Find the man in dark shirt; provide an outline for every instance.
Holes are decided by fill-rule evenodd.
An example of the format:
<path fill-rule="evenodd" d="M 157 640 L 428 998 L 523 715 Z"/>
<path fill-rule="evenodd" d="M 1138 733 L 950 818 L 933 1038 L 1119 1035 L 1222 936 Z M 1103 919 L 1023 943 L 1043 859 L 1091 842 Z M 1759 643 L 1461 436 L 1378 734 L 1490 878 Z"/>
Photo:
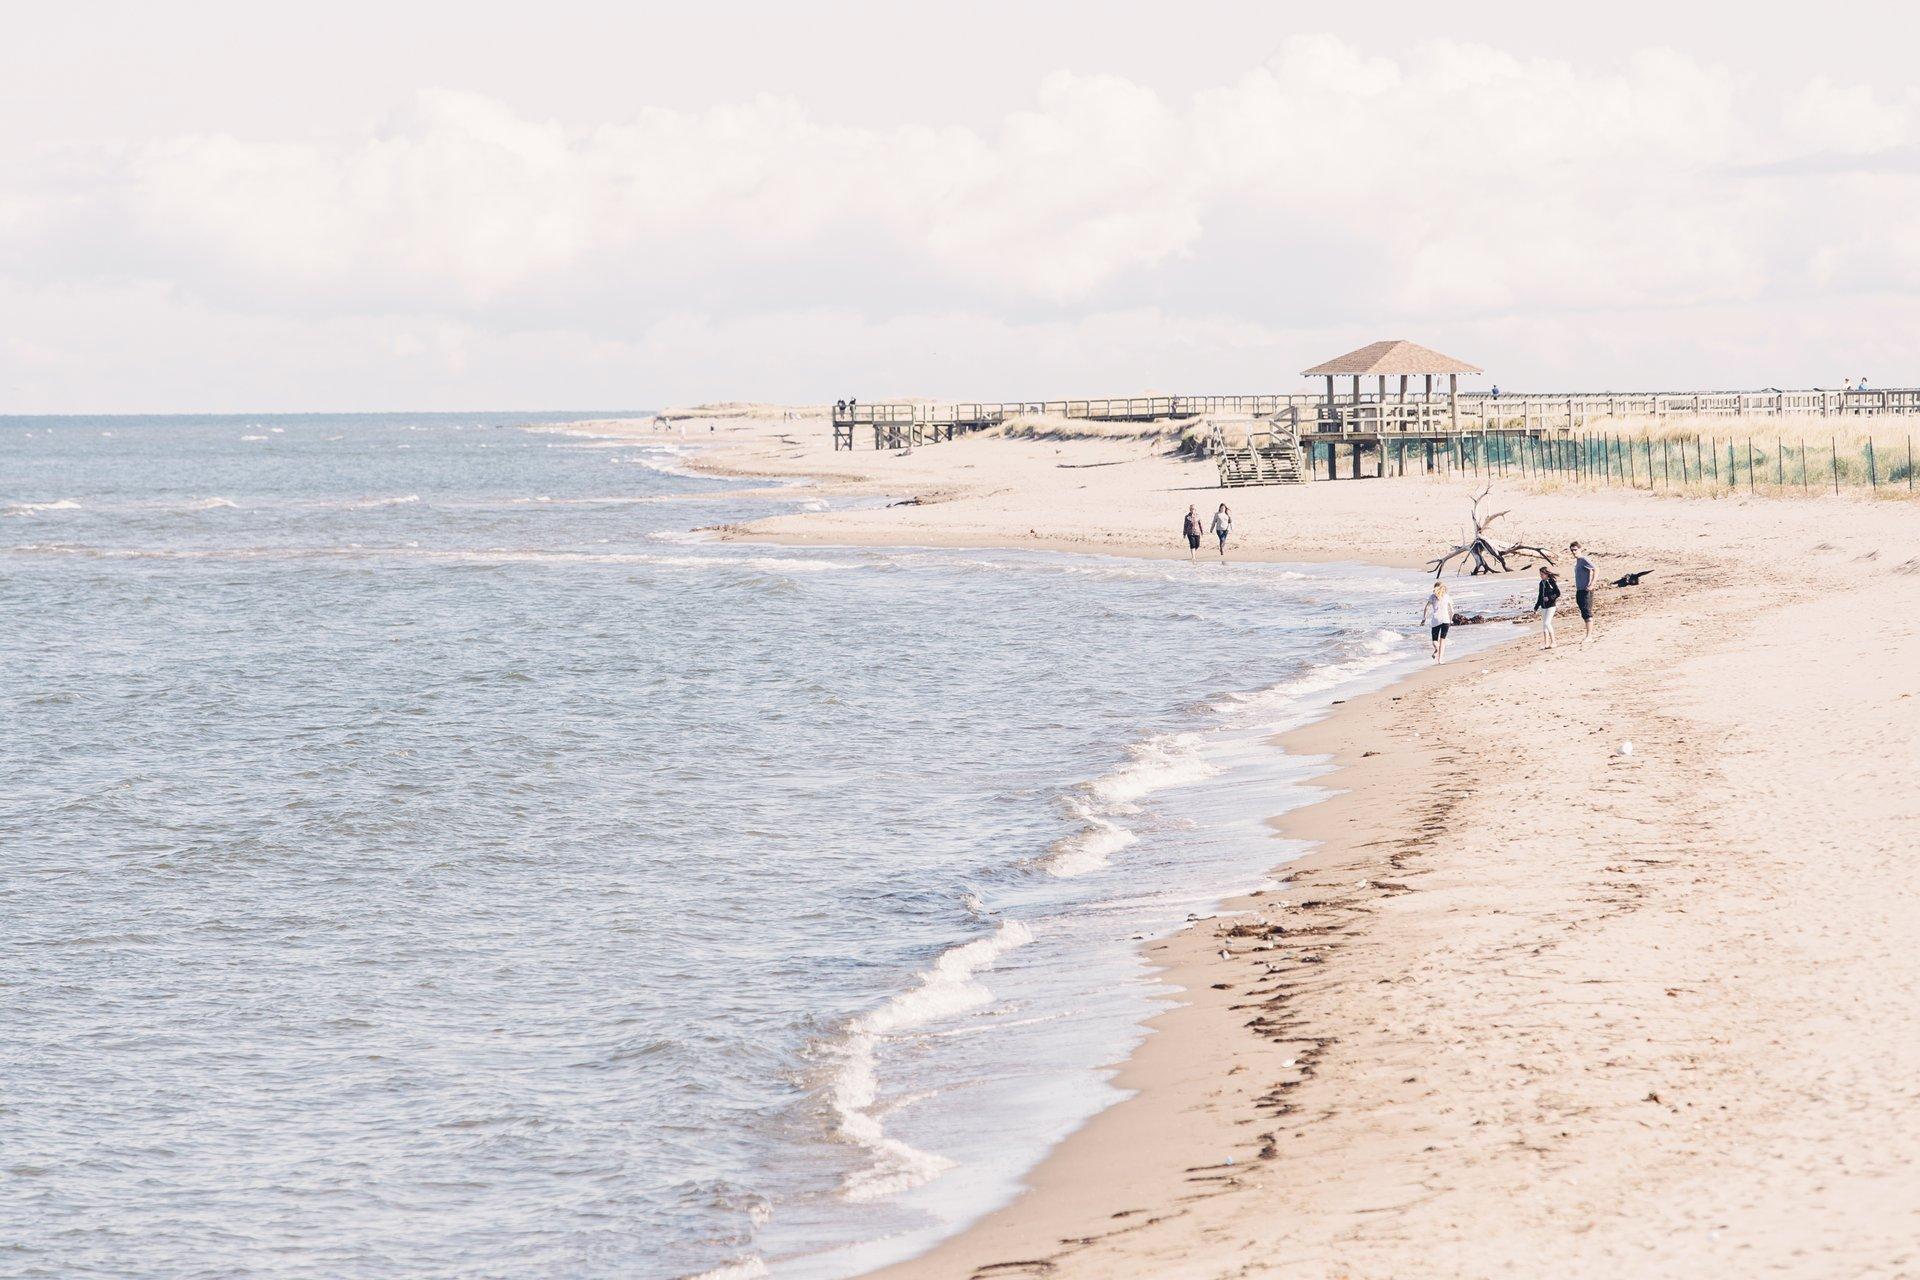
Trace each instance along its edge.
<path fill-rule="evenodd" d="M 1582 644 L 1589 643 L 1592 637 L 1593 593 L 1597 579 L 1597 570 L 1593 562 L 1585 553 L 1581 542 L 1572 542 L 1568 548 L 1574 559 L 1574 580 L 1576 604 L 1584 625 Z"/>

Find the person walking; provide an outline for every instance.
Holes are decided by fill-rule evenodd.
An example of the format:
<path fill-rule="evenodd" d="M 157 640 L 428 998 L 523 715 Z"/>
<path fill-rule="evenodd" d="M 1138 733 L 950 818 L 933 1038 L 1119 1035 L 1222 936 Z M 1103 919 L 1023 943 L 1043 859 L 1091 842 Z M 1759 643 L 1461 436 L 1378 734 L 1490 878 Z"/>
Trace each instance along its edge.
<path fill-rule="evenodd" d="M 1542 649 L 1551 649 L 1555 647 L 1555 635 L 1553 625 L 1554 613 L 1561 595 L 1561 591 L 1556 575 L 1549 566 L 1542 565 L 1539 569 L 1539 583 L 1534 607 L 1541 620 L 1543 642 Z"/>
<path fill-rule="evenodd" d="M 1422 616 L 1422 625 L 1429 625 L 1433 661 L 1443 661 L 1445 643 L 1450 629 L 1452 614 L 1451 600 L 1446 583 L 1436 580 L 1426 601 Z"/>
<path fill-rule="evenodd" d="M 1232 515 L 1227 505 L 1223 503 L 1218 507 L 1211 524 L 1212 532 L 1217 535 L 1219 554 L 1224 559 L 1224 550 L 1233 526 Z"/>
<path fill-rule="evenodd" d="M 1577 541 L 1569 544 L 1568 550 L 1574 557 L 1574 581 L 1576 604 L 1583 622 L 1582 646 L 1591 641 L 1593 633 L 1593 596 L 1597 581 L 1597 570 L 1593 561 L 1584 551 L 1582 544 Z"/>
<path fill-rule="evenodd" d="M 1191 504 L 1184 520 L 1183 533 L 1189 545 L 1190 562 L 1196 557 L 1198 547 L 1206 530 L 1204 520 L 1198 515 L 1196 506 Z"/>

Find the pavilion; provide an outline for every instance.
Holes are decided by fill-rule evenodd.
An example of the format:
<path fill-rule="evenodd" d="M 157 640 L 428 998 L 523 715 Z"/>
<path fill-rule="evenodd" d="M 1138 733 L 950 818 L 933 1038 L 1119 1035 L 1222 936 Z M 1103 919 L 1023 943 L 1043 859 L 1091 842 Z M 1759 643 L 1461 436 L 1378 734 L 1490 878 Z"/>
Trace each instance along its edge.
<path fill-rule="evenodd" d="M 1362 403 L 1361 378 L 1378 377 L 1378 411 L 1372 416 L 1381 429 L 1388 419 L 1387 377 L 1399 376 L 1399 417 L 1404 425 L 1409 377 L 1419 375 L 1425 376 L 1425 395 L 1417 416 L 1423 423 L 1432 411 L 1435 375 L 1447 374 L 1448 421 L 1450 430 L 1458 430 L 1458 375 L 1484 373 L 1482 369 L 1403 339 L 1375 342 L 1304 371 L 1304 376 L 1327 378 L 1326 420 L 1338 424 L 1342 418 L 1335 391 L 1335 377 L 1353 377 L 1351 404 L 1357 408 Z"/>

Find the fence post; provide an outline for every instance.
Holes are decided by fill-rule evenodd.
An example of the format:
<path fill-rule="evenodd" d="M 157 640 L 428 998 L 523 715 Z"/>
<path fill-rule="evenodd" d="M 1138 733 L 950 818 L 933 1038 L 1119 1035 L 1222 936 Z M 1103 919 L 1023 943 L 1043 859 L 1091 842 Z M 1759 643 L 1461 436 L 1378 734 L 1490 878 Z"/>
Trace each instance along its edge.
<path fill-rule="evenodd" d="M 1749 488 L 1750 495 L 1756 492 L 1754 476 L 1754 461 L 1751 435 L 1747 439 L 1747 453 Z"/>
<path fill-rule="evenodd" d="M 1830 459 L 1831 475 L 1834 491 L 1837 497 L 1840 491 L 1837 467 L 1837 437 L 1830 437 Z"/>
<path fill-rule="evenodd" d="M 1807 455 L 1804 437 L 1801 438 L 1800 445 L 1800 457 L 1803 488 L 1803 496 L 1810 496 L 1810 481 L 1808 471 Z"/>
<path fill-rule="evenodd" d="M 1671 489 L 1671 466 L 1670 441 L 1663 436 L 1662 445 L 1662 476 L 1663 482 L 1667 488 Z"/>
<path fill-rule="evenodd" d="M 1869 472 L 1870 486 L 1877 490 L 1877 466 L 1872 437 L 1869 435 L 1866 440 L 1865 449 L 1866 460 Z"/>

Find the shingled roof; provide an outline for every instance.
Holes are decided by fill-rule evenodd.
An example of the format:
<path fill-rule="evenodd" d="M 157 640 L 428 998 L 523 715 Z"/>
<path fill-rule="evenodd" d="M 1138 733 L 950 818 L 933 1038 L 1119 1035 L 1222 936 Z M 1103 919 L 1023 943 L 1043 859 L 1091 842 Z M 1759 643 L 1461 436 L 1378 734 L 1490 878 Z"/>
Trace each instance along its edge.
<path fill-rule="evenodd" d="M 1360 375 L 1481 374 L 1484 370 L 1405 340 L 1388 340 L 1373 343 L 1305 371 L 1303 376 Z"/>

